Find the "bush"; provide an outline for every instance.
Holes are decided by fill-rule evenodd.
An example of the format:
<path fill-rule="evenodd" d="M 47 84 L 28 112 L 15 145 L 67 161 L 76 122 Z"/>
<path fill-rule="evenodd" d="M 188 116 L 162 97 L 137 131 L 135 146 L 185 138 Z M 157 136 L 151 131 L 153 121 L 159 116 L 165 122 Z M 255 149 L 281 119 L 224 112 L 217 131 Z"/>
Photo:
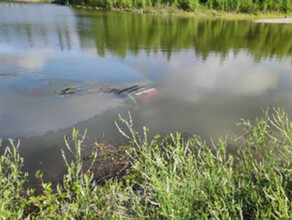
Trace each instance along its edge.
<path fill-rule="evenodd" d="M 122 135 L 129 139 L 129 145 L 115 150 L 99 143 L 88 151 L 84 150 L 84 143 L 85 135 L 80 136 L 78 131 L 74 129 L 72 135 L 74 148 L 65 140 L 67 148 L 73 155 L 74 159 L 70 162 L 63 151 L 62 154 L 68 171 L 64 178 L 63 184 L 58 186 L 56 192 L 53 192 L 51 183 L 42 182 L 42 173 L 38 171 L 37 176 L 41 181 L 43 192 L 37 196 L 33 194 L 34 190 L 29 190 L 25 194 L 23 186 L 26 175 L 21 172 L 23 161 L 17 152 L 18 147 L 11 142 L 11 148 L 7 148 L 0 160 L 1 174 L 0 178 L 1 182 L 0 213 L 1 218 L 61 218 L 94 219 L 98 218 L 109 219 L 292 219 L 292 125 L 284 112 L 278 109 L 272 115 L 267 111 L 264 117 L 255 121 L 254 126 L 249 120 L 242 120 L 240 124 L 245 132 L 232 143 L 233 153 L 229 152 L 227 139 L 219 139 L 216 144 L 209 146 L 197 136 L 185 139 L 178 133 L 162 137 L 157 135 L 150 143 L 147 139 L 147 128 L 141 137 L 133 128 L 133 124 L 130 114 L 128 120 L 120 118 L 121 122 L 125 124 L 129 132 L 123 131 L 117 123 L 117 126 Z M 112 164 L 123 165 L 124 176 L 116 175 L 121 173 L 114 171 L 101 186 L 95 177 L 96 165 L 99 157 L 103 157 Z M 83 155 L 90 152 L 90 165 L 86 168 Z"/>
<path fill-rule="evenodd" d="M 24 189 L 23 185 L 26 182 L 27 174 L 22 172 L 21 169 L 23 166 L 23 158 L 20 157 L 18 151 L 19 146 L 19 142 L 15 145 L 14 141 L 10 139 L 10 146 L 6 148 L 4 152 L 0 157 L 0 184 L 1 182 L 0 189 L 0 216 L 3 220 L 3 217 L 10 219 L 15 219 L 23 217 L 23 205 L 22 205 L 25 201 L 25 197 L 23 197 Z M 1 146 L 1 139 L 0 141 L 0 148 Z"/>
<path fill-rule="evenodd" d="M 226 11 L 249 12 L 247 13 L 253 12 L 258 10 L 267 11 L 265 10 L 274 11 L 280 11 L 287 12 L 292 10 L 292 0 L 58 0 L 56 1 L 62 4 L 79 5 L 85 5 L 95 7 L 109 8 L 113 7 L 124 8 L 144 8 L 153 6 L 158 5 L 167 6 L 174 5 L 179 8 L 186 10 L 193 10 L 199 7 L 206 7 L 206 8 Z"/>
<path fill-rule="evenodd" d="M 132 158 L 132 174 L 125 177 L 128 187 L 120 200 L 125 200 L 120 210 L 128 210 L 124 215 L 131 217 L 161 219 L 290 219 L 292 215 L 292 165 L 291 161 L 292 151 L 292 126 L 284 112 L 277 110 L 270 119 L 267 112 L 264 118 L 256 120 L 255 126 L 248 121 L 243 120 L 241 124 L 247 132 L 236 143 L 241 143 L 236 154 L 227 154 L 227 140 L 220 139 L 214 148 L 207 146 L 199 137 L 194 137 L 188 140 L 184 140 L 179 133 L 173 134 L 166 138 L 157 137 L 149 144 L 146 138 L 138 138 L 130 123 L 124 121 L 130 129 L 133 148 L 129 152 Z"/>

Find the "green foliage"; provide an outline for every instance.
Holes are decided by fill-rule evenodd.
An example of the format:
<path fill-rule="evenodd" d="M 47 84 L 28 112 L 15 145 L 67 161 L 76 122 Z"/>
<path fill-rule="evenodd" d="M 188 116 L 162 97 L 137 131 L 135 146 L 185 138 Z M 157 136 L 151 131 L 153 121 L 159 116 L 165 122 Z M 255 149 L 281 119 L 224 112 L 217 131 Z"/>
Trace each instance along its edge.
<path fill-rule="evenodd" d="M 83 156 L 85 134 L 81 136 L 75 128 L 72 133 L 74 148 L 65 140 L 68 151 L 73 154 L 73 160 L 69 161 L 64 151 L 61 151 L 68 171 L 64 178 L 63 184 L 58 186 L 54 192 L 51 183 L 42 181 L 43 172 L 38 171 L 35 176 L 40 179 L 43 191 L 38 195 L 34 195 L 34 190 L 29 190 L 24 194 L 25 175 L 20 171 L 24 161 L 17 152 L 18 147 L 11 140 L 11 145 L 1 157 L 0 162 L 1 173 L 0 198 L 0 217 L 6 219 L 26 218 L 33 219 L 69 219 L 73 217 L 77 219 L 292 219 L 292 124 L 285 113 L 279 109 L 275 109 L 274 113 L 265 112 L 264 118 L 256 119 L 254 124 L 247 120 L 243 120 L 239 123 L 243 128 L 244 134 L 232 142 L 237 151 L 229 154 L 227 139 L 219 139 L 216 144 L 208 145 L 197 136 L 185 140 L 180 133 L 171 134 L 164 138 L 158 135 L 149 142 L 147 138 L 147 129 L 144 127 L 144 133 L 141 137 L 133 128 L 133 122 L 130 114 L 128 120 L 120 118 L 121 122 L 128 128 L 128 132 L 123 131 L 117 123 L 116 124 L 121 134 L 129 140 L 129 146 L 120 149 L 119 154 L 126 155 L 131 166 L 121 179 L 111 178 L 102 185 L 98 185 L 94 176 L 90 171 L 98 156 L 93 155 L 91 165 L 85 169 Z"/>
<path fill-rule="evenodd" d="M 22 195 L 24 190 L 23 186 L 26 181 L 27 173 L 24 173 L 20 170 L 23 166 L 23 158 L 21 158 L 18 152 L 19 146 L 19 141 L 16 145 L 12 139 L 9 139 L 10 145 L 6 147 L 4 153 L 0 157 L 0 216 L 2 220 L 4 216 L 7 219 L 14 219 L 21 218 L 23 214 L 23 207 L 22 203 L 26 200 Z M 0 141 L 0 147 L 1 145 L 1 139 Z"/>
<path fill-rule="evenodd" d="M 179 133 L 173 134 L 166 138 L 157 137 L 149 144 L 146 138 L 139 138 L 132 128 L 132 124 L 122 120 L 129 127 L 133 147 L 129 153 L 133 157 L 132 176 L 125 177 L 128 184 L 127 193 L 122 195 L 124 202 L 120 210 L 127 210 L 129 214 L 128 218 L 132 217 L 158 219 L 290 219 L 292 215 L 292 202 L 291 198 L 292 180 L 292 164 L 291 160 L 292 152 L 292 125 L 288 120 L 286 114 L 278 109 L 270 118 L 267 112 L 264 118 L 256 120 L 255 126 L 248 121 L 243 120 L 241 124 L 247 133 L 239 139 L 241 144 L 236 154 L 228 154 L 226 148 L 227 144 L 226 140 L 219 139 L 217 144 L 212 147 L 208 146 L 198 137 L 194 137 L 189 140 L 184 140 Z"/>
<path fill-rule="evenodd" d="M 179 8 L 186 10 L 193 10 L 199 7 L 199 1 L 197 0 L 177 0 L 176 6 Z"/>
<path fill-rule="evenodd" d="M 97 157 L 92 158 L 91 166 L 85 170 L 82 157 L 82 145 L 85 138 L 86 132 L 81 136 L 79 135 L 79 131 L 74 128 L 72 134 L 74 148 L 71 147 L 65 138 L 65 143 L 68 150 L 73 155 L 74 159 L 70 162 L 67 158 L 64 151 L 61 152 L 68 170 L 64 178 L 63 184 L 57 187 L 56 193 L 53 193 L 51 182 L 46 183 L 42 181 L 42 175 L 38 170 L 37 177 L 41 180 L 41 184 L 43 191 L 41 195 L 31 195 L 26 203 L 26 207 L 30 207 L 31 210 L 26 214 L 31 217 L 35 218 L 47 218 L 52 219 L 63 216 L 61 218 L 69 219 L 73 217 L 79 219 L 84 218 L 88 219 L 107 218 L 111 216 L 111 212 L 107 209 L 111 209 L 111 195 L 119 185 L 114 185 L 106 187 L 100 187 L 94 182 L 92 173 L 88 172 L 91 168 L 96 158 Z"/>
<path fill-rule="evenodd" d="M 110 4 L 112 7 L 123 8 L 145 8 L 155 6 L 169 6 L 174 5 L 179 8 L 186 10 L 193 10 L 199 7 L 205 7 L 210 9 L 214 9 L 226 11 L 247 12 L 253 12 L 257 10 L 261 10 L 263 11 L 267 10 L 272 11 L 280 11 L 287 12 L 292 10 L 292 0 L 151 0 L 89 0 L 68 0 L 68 2 L 72 5 L 84 5 L 96 7 L 108 8 Z M 67 1 L 67 0 L 60 0 L 64 5 Z"/>

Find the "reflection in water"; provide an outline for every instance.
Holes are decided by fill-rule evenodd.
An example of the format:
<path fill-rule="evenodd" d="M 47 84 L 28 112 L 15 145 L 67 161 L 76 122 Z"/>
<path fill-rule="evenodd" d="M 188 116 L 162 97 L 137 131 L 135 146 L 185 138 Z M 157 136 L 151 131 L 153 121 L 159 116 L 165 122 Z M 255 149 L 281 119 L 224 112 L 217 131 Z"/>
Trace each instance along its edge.
<path fill-rule="evenodd" d="M 8 53 L 14 53 L 10 50 L 19 51 L 28 48 L 57 48 L 69 50 L 74 49 L 71 47 L 77 48 L 76 42 L 78 41 L 74 23 L 74 15 L 70 8 L 45 4 L 40 7 L 35 4 L 29 4 L 21 3 L 17 4 L 13 3 L 0 3 L 0 48 L 0 52 L 7 50 Z"/>
<path fill-rule="evenodd" d="M 127 111 L 131 111 L 135 124 L 139 127 L 144 125 L 150 128 L 150 136 L 159 133 L 164 134 L 178 130 L 190 134 L 198 134 L 206 138 L 222 136 L 235 130 L 234 122 L 242 118 L 254 118 L 267 106 L 283 106 L 288 112 L 292 111 L 291 97 L 292 87 L 291 62 L 292 50 L 292 25 L 262 24 L 245 21 L 204 20 L 192 18 L 79 10 L 61 6 L 42 4 L 20 4 L 0 3 L 0 138 L 30 136 L 22 139 L 22 152 L 25 156 L 27 169 L 33 171 L 39 168 L 44 169 L 51 175 L 58 175 L 62 164 L 59 150 L 63 143 L 63 135 L 71 132 L 73 124 L 81 129 L 88 128 L 90 138 L 104 133 L 109 142 L 118 145 L 123 141 L 112 122 L 118 118 L 118 114 L 126 115 Z"/>
<path fill-rule="evenodd" d="M 250 21 L 205 20 L 194 18 L 165 17 L 153 15 L 130 14 L 116 13 L 98 13 L 79 10 L 75 11 L 77 16 L 76 23 L 78 33 L 81 43 L 81 48 L 86 49 L 96 46 L 98 55 L 105 56 L 106 52 L 110 52 L 117 56 L 124 57 L 128 54 L 137 54 L 142 50 L 148 53 L 162 51 L 166 56 L 170 57 L 172 53 L 184 49 L 194 48 L 196 54 L 198 54 L 205 60 L 210 53 L 214 53 L 219 54 L 223 60 L 231 51 L 236 55 L 240 50 L 244 49 L 258 61 L 262 58 L 266 58 L 275 57 L 280 58 L 292 55 L 292 38 L 291 40 L 292 29 L 291 25 L 276 25 L 257 23 Z"/>

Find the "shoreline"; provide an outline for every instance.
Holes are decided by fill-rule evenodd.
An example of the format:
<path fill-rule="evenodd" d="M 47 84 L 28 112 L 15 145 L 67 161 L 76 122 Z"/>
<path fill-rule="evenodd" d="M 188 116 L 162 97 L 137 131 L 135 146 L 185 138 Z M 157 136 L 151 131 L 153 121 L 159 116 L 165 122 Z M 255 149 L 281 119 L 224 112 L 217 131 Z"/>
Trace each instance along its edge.
<path fill-rule="evenodd" d="M 68 5 L 68 7 L 79 9 L 87 10 L 91 10 L 115 12 L 134 13 L 139 14 L 160 15 L 171 16 L 188 17 L 203 18 L 214 19 L 237 20 L 266 20 L 283 19 L 286 17 L 292 17 L 292 12 L 288 13 L 278 12 L 274 11 L 264 12 L 250 13 L 228 12 L 219 10 L 209 9 L 200 8 L 193 11 L 187 11 L 177 8 L 163 6 L 159 8 L 155 7 L 148 8 L 142 9 L 118 8 L 108 8 L 94 7 L 82 5 Z"/>
<path fill-rule="evenodd" d="M 287 13 L 276 11 L 259 11 L 252 13 L 244 13 L 228 11 L 217 10 L 213 9 L 199 8 L 192 11 L 184 10 L 179 8 L 166 6 L 161 6 L 147 7 L 143 9 L 129 8 L 109 8 L 95 7 L 83 5 L 66 5 L 69 7 L 79 9 L 89 10 L 104 11 L 115 12 L 132 13 L 141 14 L 162 15 L 171 16 L 188 17 L 203 18 L 214 19 L 237 20 L 258 20 L 254 22 L 261 23 L 273 23 L 288 24 L 292 23 L 292 19 L 286 17 L 292 17 L 292 12 Z M 56 1 L 52 0 L 13 0 L 1 1 L 0 2 L 17 3 L 45 3 L 52 4 L 63 5 Z"/>
<path fill-rule="evenodd" d="M 206 144 L 204 140 L 196 136 L 186 139 L 179 132 L 165 136 L 157 135 L 149 141 L 145 130 L 145 134 L 141 136 L 133 129 L 131 119 L 120 119 L 117 125 L 121 135 L 128 138 L 129 143 L 117 149 L 105 142 L 95 142 L 90 145 L 86 145 L 86 136 L 74 128 L 71 136 L 64 140 L 68 151 L 62 151 L 66 172 L 63 177 L 63 181 L 55 187 L 51 181 L 44 180 L 44 171 L 36 170 L 35 177 L 39 181 L 40 188 L 38 192 L 35 188 L 26 188 L 28 173 L 21 171 L 25 161 L 19 154 L 19 144 L 11 141 L 9 146 L 11 150 L 5 150 L 0 159 L 0 165 L 3 173 L 0 177 L 2 193 L 0 197 L 0 217 L 6 219 L 28 219 L 57 218 L 74 216 L 79 219 L 135 219 L 140 216 L 147 216 L 151 219 L 200 219 L 208 216 L 220 219 L 224 217 L 221 213 L 243 219 L 256 219 L 259 215 L 264 218 L 274 216 L 289 220 L 292 214 L 291 192 L 291 144 L 287 139 L 292 137 L 291 123 L 286 113 L 280 109 L 274 110 L 275 118 L 271 119 L 267 111 L 263 117 L 256 120 L 253 126 L 249 120 L 242 120 L 240 126 L 247 135 L 235 137 L 232 142 L 221 138 L 212 145 Z M 280 201 L 286 204 L 280 211 L 273 201 Z M 234 150 L 230 151 L 230 143 L 234 144 Z M 126 128 L 122 129 L 118 126 L 123 124 Z M 172 212 L 163 213 L 167 209 Z M 221 210 L 215 213 L 211 210 Z M 202 194 L 205 198 L 201 199 Z"/>

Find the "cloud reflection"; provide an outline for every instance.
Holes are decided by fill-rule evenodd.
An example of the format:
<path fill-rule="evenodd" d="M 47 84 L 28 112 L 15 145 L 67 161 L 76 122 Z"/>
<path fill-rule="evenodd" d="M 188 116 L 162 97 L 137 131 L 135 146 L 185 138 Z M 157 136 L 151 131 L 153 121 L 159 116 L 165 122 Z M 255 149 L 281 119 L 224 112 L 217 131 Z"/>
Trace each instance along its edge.
<path fill-rule="evenodd" d="M 287 60 L 282 61 L 280 66 L 278 61 L 263 60 L 256 64 L 251 57 L 247 56 L 245 52 L 243 51 L 235 56 L 230 52 L 223 62 L 216 54 L 210 55 L 206 61 L 195 62 L 195 60 L 200 60 L 200 58 L 190 54 L 177 54 L 174 59 L 170 59 L 168 69 L 168 76 L 166 79 L 169 88 L 174 88 L 169 91 L 172 95 L 176 95 L 172 91 L 176 88 L 180 88 L 180 92 L 191 99 L 192 95 L 189 94 L 201 94 L 213 92 L 227 94 L 230 96 L 238 97 L 243 96 L 257 96 L 269 90 L 275 90 L 279 86 L 278 82 L 280 74 L 286 74 L 290 72 L 291 68 L 291 63 Z M 189 59 L 194 59 L 194 64 L 187 63 L 185 56 L 189 56 Z"/>
<path fill-rule="evenodd" d="M 27 70 L 29 71 L 33 70 L 35 71 L 39 71 L 43 70 L 46 63 L 47 62 L 52 59 L 56 57 L 56 53 L 54 49 L 52 49 L 32 48 L 27 50 L 19 52 L 16 52 L 12 54 L 10 49 L 10 54 L 1 54 L 0 52 L 0 58 L 6 66 L 11 65 L 19 67 L 17 68 L 22 68 L 23 71 Z"/>

